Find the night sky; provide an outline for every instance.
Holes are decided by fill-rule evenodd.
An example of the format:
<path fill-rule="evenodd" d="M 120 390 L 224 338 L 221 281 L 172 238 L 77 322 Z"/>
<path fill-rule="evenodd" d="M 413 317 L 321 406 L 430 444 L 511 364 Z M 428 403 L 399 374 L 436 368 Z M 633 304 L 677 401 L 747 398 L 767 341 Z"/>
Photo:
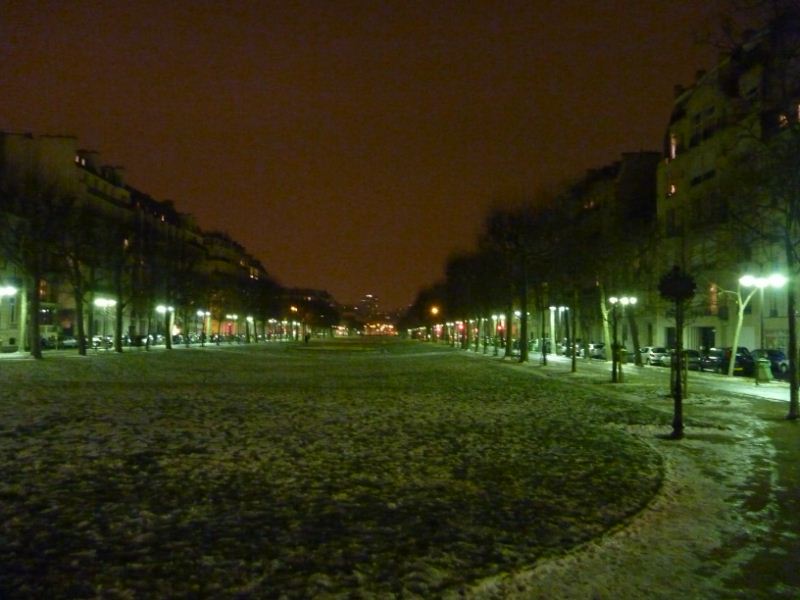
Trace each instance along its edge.
<path fill-rule="evenodd" d="M 256 256 L 283 285 L 328 289 L 338 300 L 351 303 L 367 292 L 377 295 L 386 309 L 411 303 L 418 289 L 439 280 L 449 254 L 473 248 L 489 206 L 523 198 L 616 160 L 623 151 L 660 150 L 676 83 L 692 84 L 696 69 L 712 67 L 718 51 L 696 39 L 717 28 L 720 2 L 685 1 L 423 2 L 280 1 L 276 2 L 131 1 L 127 2 L 0 0 L 0 130 L 75 135 L 82 147 L 99 151 L 104 163 L 125 166 L 127 183 L 196 217 L 201 228 L 224 230 Z"/>

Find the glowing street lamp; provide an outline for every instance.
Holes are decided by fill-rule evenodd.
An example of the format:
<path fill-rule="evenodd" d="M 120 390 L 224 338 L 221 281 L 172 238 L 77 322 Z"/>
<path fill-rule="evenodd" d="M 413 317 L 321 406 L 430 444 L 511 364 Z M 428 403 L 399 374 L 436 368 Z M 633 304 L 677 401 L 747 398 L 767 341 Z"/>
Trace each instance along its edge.
<path fill-rule="evenodd" d="M 238 334 L 238 330 L 237 326 L 238 316 L 237 314 L 226 314 L 225 317 L 226 320 L 233 321 L 233 327 L 230 327 L 229 330 L 233 335 Z"/>
<path fill-rule="evenodd" d="M 782 288 L 787 283 L 788 279 L 784 276 L 780 274 L 773 274 L 767 277 L 760 277 L 747 274 L 741 277 L 739 280 L 740 285 L 747 288 L 756 288 L 759 292 L 760 333 L 760 348 L 765 348 L 764 335 L 764 288 L 769 287 L 776 289 Z"/>
<path fill-rule="evenodd" d="M 164 317 L 165 321 L 165 343 L 167 344 L 167 348 L 171 348 L 172 340 L 172 315 L 174 312 L 174 307 L 161 304 L 156 306 L 156 312 Z"/>
<path fill-rule="evenodd" d="M 210 328 L 210 324 L 208 322 L 211 312 L 203 309 L 199 309 L 196 314 L 202 321 L 201 338 L 201 347 L 204 345 L 207 335 L 206 333 L 208 328 Z"/>
<path fill-rule="evenodd" d="M 108 309 L 117 306 L 117 300 L 99 297 L 94 299 L 94 305 L 99 308 L 103 308 L 103 326 L 102 330 L 103 342 L 105 345 L 106 335 L 106 328 L 108 313 Z"/>

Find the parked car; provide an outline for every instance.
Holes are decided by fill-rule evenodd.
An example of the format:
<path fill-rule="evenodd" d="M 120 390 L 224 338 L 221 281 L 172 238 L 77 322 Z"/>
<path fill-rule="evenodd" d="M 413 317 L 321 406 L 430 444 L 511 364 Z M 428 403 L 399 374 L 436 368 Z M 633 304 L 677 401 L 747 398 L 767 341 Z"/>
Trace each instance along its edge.
<path fill-rule="evenodd" d="M 670 363 L 670 352 L 664 347 L 645 346 L 645 347 L 640 348 L 640 353 L 642 357 L 642 362 L 647 365 L 664 365 L 668 366 Z"/>
<path fill-rule="evenodd" d="M 68 335 L 60 335 L 57 340 L 56 345 L 57 348 L 67 349 L 78 348 L 78 341 L 75 337 Z"/>
<path fill-rule="evenodd" d="M 699 350 L 689 349 L 683 350 L 685 363 L 688 370 L 700 370 L 701 356 Z"/>
<path fill-rule="evenodd" d="M 710 348 L 701 358 L 701 370 L 726 373 L 731 360 L 732 348 Z M 754 367 L 755 361 L 752 355 L 746 347 L 738 347 L 735 357 L 734 368 L 734 374 L 739 375 L 752 375 L 754 371 Z"/>
<path fill-rule="evenodd" d="M 722 366 L 725 356 L 725 350 L 718 348 L 710 348 L 700 355 L 700 371 L 722 372 Z"/>
<path fill-rule="evenodd" d="M 92 339 L 92 347 L 96 349 L 99 348 L 105 348 L 107 349 L 113 346 L 113 336 L 108 336 L 94 335 Z"/>
<path fill-rule="evenodd" d="M 588 355 L 590 358 L 605 359 L 605 343 L 589 343 L 587 349 Z"/>
<path fill-rule="evenodd" d="M 773 375 L 780 377 L 787 375 L 789 370 L 788 358 L 782 349 L 756 349 L 751 352 L 755 360 L 766 359 L 770 361 L 770 365 Z"/>

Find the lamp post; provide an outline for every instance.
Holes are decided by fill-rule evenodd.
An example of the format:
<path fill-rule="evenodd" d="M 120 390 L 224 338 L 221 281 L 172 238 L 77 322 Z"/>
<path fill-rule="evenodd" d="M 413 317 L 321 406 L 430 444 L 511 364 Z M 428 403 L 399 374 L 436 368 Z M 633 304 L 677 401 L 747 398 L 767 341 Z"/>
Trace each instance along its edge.
<path fill-rule="evenodd" d="M 229 326 L 229 335 L 237 335 L 238 333 L 238 314 L 226 314 L 225 319 L 233 322 L 233 326 Z M 239 341 L 237 336 L 237 342 Z"/>
<path fill-rule="evenodd" d="M 564 354 L 569 356 L 568 349 L 571 344 L 571 340 L 568 316 L 569 307 L 563 306 L 558 306 L 558 318 L 557 322 L 558 336 L 558 340 L 564 338 L 566 345 Z"/>
<path fill-rule="evenodd" d="M 673 301 L 675 305 L 676 343 L 675 351 L 680 363 L 683 356 L 683 340 L 684 310 L 696 291 L 696 283 L 693 277 L 682 270 L 680 266 L 676 265 L 660 278 L 658 287 L 660 295 L 664 298 Z M 679 370 L 677 370 L 672 389 L 674 405 L 671 439 L 680 439 L 684 436 L 683 428 L 683 389 Z"/>
<path fill-rule="evenodd" d="M 621 349 L 618 340 L 618 320 L 617 305 L 621 306 L 621 314 L 624 319 L 624 310 L 627 305 L 635 305 L 637 301 L 636 297 L 630 296 L 625 296 L 619 297 L 613 296 L 609 298 L 609 302 L 612 306 L 612 383 L 623 383 L 623 375 L 621 359 Z"/>
<path fill-rule="evenodd" d="M 764 288 L 769 287 L 776 289 L 782 288 L 787 283 L 787 278 L 780 274 L 773 274 L 768 277 L 760 277 L 747 274 L 739 278 L 739 282 L 743 287 L 750 288 L 750 287 L 757 288 L 759 292 L 759 306 L 760 328 L 760 348 L 765 348 L 764 321 Z"/>
<path fill-rule="evenodd" d="M 165 344 L 168 349 L 172 347 L 172 326 L 171 319 L 174 309 L 172 306 L 158 305 L 155 311 L 164 317 L 165 337 Z"/>
<path fill-rule="evenodd" d="M 206 338 L 207 324 L 207 320 L 211 313 L 208 310 L 200 309 L 196 311 L 197 317 L 201 319 L 201 333 L 200 335 L 201 347 L 203 347 L 205 343 Z"/>
<path fill-rule="evenodd" d="M 434 305 L 430 307 L 429 311 L 431 318 L 430 339 L 434 342 L 438 342 L 437 335 L 436 324 L 435 322 L 440 312 L 438 305 Z"/>
<path fill-rule="evenodd" d="M 108 308 L 116 306 L 117 302 L 116 300 L 104 298 L 95 298 L 94 303 L 95 306 L 103 309 L 103 318 L 102 337 L 102 341 L 103 345 L 106 345 L 106 330 L 107 314 Z"/>
<path fill-rule="evenodd" d="M 248 315 L 245 320 L 246 320 L 246 342 L 249 344 L 251 340 L 251 327 L 253 327 L 254 323 L 254 319 L 252 316 Z"/>

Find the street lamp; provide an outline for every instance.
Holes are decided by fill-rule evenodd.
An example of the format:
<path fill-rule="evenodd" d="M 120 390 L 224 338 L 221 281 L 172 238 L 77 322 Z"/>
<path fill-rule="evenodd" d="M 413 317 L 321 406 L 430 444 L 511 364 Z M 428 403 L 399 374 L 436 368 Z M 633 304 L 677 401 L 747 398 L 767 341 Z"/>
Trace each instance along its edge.
<path fill-rule="evenodd" d="M 171 319 L 175 307 L 163 305 L 156 305 L 156 312 L 163 316 L 165 321 L 165 343 L 167 348 L 171 348 L 172 338 L 172 326 Z"/>
<path fill-rule="evenodd" d="M 767 277 L 759 277 L 747 274 L 738 279 L 741 286 L 748 288 L 757 288 L 759 292 L 760 333 L 760 348 L 765 348 L 764 323 L 764 288 L 769 287 L 776 289 L 782 288 L 787 283 L 787 278 L 780 274 L 773 274 Z M 736 348 L 733 352 L 735 356 Z"/>
<path fill-rule="evenodd" d="M 226 314 L 225 319 L 234 322 L 232 327 L 229 326 L 229 334 L 238 335 L 238 325 L 237 327 L 238 315 L 236 314 Z M 239 341 L 237 336 L 237 342 Z"/>
<path fill-rule="evenodd" d="M 623 380 L 623 374 L 621 360 L 621 349 L 618 340 L 618 322 L 617 305 L 621 306 L 621 314 L 624 319 L 624 310 L 626 306 L 635 305 L 638 298 L 631 296 L 625 296 L 621 297 L 611 296 L 608 300 L 612 307 L 612 382 L 617 382 L 621 383 Z"/>
<path fill-rule="evenodd" d="M 201 320 L 202 325 L 201 334 L 201 346 L 205 346 L 204 345 L 207 335 L 207 321 L 211 314 L 209 310 L 199 309 L 196 314 Z"/>
<path fill-rule="evenodd" d="M 101 298 L 95 298 L 94 303 L 95 306 L 103 309 L 104 318 L 103 319 L 103 327 L 102 329 L 103 343 L 105 346 L 106 340 L 106 332 L 107 312 L 109 308 L 116 306 L 117 301 L 113 299 Z"/>

